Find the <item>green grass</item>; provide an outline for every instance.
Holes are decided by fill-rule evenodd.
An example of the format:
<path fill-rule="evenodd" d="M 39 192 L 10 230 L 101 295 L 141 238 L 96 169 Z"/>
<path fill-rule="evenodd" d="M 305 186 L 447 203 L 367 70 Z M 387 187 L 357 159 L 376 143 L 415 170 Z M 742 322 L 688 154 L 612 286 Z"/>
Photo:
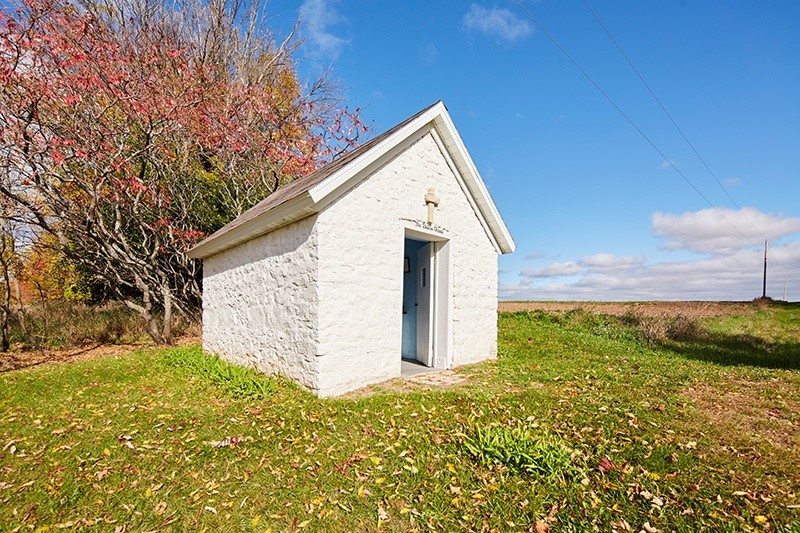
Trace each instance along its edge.
<path fill-rule="evenodd" d="M 223 361 L 217 356 L 207 356 L 197 346 L 189 348 L 178 348 L 163 352 L 163 361 L 167 366 L 186 370 L 187 375 L 200 377 L 210 384 L 216 386 L 234 398 L 242 398 L 252 400 L 263 400 L 269 398 L 273 393 L 275 388 L 273 380 L 250 369 Z"/>
<path fill-rule="evenodd" d="M 463 443 L 466 450 L 483 466 L 503 465 L 517 473 L 530 475 L 539 480 L 556 483 L 562 483 L 583 481 L 585 477 L 582 461 L 576 459 L 573 453 L 559 438 L 540 434 L 534 429 L 519 426 L 510 428 L 503 426 L 493 425 L 484 427 L 480 426 L 472 428 L 469 435 L 465 436 Z"/>
<path fill-rule="evenodd" d="M 529 531 L 538 522 L 556 531 L 641 530 L 645 523 L 662 531 L 731 530 L 800 531 L 800 369 L 800 307 L 771 305 L 748 317 L 721 317 L 672 326 L 645 323 L 635 317 L 605 317 L 582 312 L 502 314 L 499 318 L 499 360 L 459 370 L 470 379 L 451 389 L 395 392 L 388 386 L 357 399 L 319 400 L 285 380 L 259 376 L 202 354 L 197 348 L 154 351 L 65 365 L 50 365 L 0 374 L 0 531 L 75 529 L 97 530 L 256 531 L 405 531 L 416 530 Z"/>

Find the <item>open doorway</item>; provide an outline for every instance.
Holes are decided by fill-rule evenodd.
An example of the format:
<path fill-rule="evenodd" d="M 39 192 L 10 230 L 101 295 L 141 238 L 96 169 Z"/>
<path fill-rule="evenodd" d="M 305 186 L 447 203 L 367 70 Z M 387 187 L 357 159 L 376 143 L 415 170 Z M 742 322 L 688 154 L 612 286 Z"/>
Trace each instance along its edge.
<path fill-rule="evenodd" d="M 401 357 L 404 361 L 413 362 L 427 368 L 447 368 L 449 364 L 449 292 L 449 248 L 447 240 L 427 240 L 425 236 L 407 235 L 404 242 Z"/>

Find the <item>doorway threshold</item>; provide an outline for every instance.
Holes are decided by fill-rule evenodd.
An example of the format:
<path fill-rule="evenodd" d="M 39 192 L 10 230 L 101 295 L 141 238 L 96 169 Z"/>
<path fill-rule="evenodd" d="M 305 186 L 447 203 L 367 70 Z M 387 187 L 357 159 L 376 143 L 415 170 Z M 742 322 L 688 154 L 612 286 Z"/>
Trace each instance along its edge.
<path fill-rule="evenodd" d="M 432 367 L 428 367 L 415 360 L 401 359 L 401 377 L 405 378 L 428 373 L 437 372 L 438 370 Z"/>

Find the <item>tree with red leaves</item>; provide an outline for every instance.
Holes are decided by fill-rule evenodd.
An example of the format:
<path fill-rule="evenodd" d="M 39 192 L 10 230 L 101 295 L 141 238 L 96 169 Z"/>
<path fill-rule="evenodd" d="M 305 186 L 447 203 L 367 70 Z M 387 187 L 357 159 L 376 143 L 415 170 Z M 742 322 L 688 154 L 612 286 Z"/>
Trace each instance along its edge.
<path fill-rule="evenodd" d="M 107 4 L 73 5 L 64 0 L 20 0 L 13 10 L 0 10 L 0 180 L 0 194 L 15 205 L 16 219 L 54 236 L 62 252 L 92 274 L 146 321 L 150 335 L 157 344 L 171 344 L 173 313 L 195 317 L 200 303 L 199 264 L 185 256 L 185 250 L 284 184 L 316 168 L 354 146 L 364 129 L 356 113 L 347 112 L 324 79 L 304 88 L 298 81 L 293 58 L 297 43 L 292 34 L 280 43 L 260 25 L 259 5 L 247 8 L 227 0 L 188 0 L 174 4 L 120 0 Z"/>

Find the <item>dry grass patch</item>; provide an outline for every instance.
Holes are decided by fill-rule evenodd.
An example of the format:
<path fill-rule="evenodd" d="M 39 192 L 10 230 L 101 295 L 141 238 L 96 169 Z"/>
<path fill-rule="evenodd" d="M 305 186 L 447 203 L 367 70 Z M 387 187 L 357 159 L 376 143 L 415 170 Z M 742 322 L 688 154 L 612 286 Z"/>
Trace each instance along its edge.
<path fill-rule="evenodd" d="M 756 445 L 764 441 L 777 448 L 796 452 L 800 451 L 800 402 L 797 398 L 797 385 L 775 378 L 764 381 L 753 381 L 737 380 L 715 385 L 697 383 L 685 389 L 682 394 L 689 400 L 707 420 L 709 426 L 718 429 L 722 439 L 729 441 L 720 443 L 724 445 L 740 446 L 744 444 Z"/>
<path fill-rule="evenodd" d="M 106 344 L 92 343 L 79 348 L 61 349 L 49 349 L 33 351 L 24 351 L 8 352 L 0 355 L 0 373 L 52 363 L 69 363 L 123 355 L 129 354 L 153 346 L 151 341 L 142 339 L 136 342 L 113 344 Z M 201 343 L 198 336 L 186 336 L 178 339 L 176 343 L 179 346 L 187 346 Z"/>

